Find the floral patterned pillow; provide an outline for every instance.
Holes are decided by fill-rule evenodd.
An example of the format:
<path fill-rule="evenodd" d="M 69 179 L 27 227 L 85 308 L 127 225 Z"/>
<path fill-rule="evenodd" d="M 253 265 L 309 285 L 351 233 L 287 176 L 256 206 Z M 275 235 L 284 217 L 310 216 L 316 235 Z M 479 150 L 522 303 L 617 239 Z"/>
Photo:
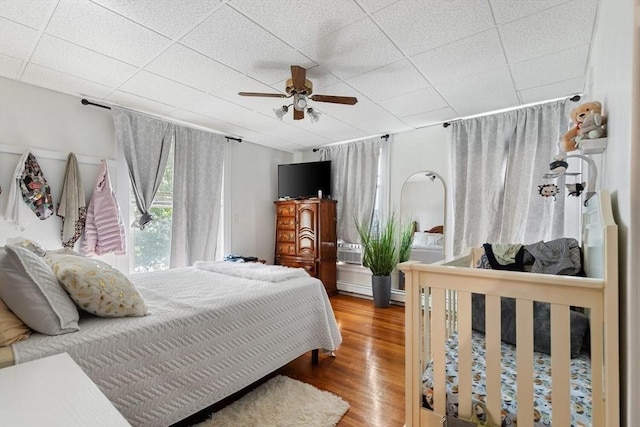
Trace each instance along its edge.
<path fill-rule="evenodd" d="M 124 274 L 103 261 L 67 254 L 49 254 L 44 258 L 51 267 L 56 277 L 74 301 L 81 309 L 101 317 L 114 317 L 143 316 L 147 314 L 147 307 L 142 297 L 135 287 Z"/>

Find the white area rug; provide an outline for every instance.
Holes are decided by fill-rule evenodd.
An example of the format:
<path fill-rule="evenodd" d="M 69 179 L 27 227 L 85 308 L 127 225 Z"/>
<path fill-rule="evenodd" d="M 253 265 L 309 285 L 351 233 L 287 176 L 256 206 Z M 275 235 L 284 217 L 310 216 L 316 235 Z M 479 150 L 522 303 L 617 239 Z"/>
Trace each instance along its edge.
<path fill-rule="evenodd" d="M 239 400 L 213 414 L 208 421 L 198 424 L 197 427 L 259 427 L 335 427 L 349 408 L 349 404 L 340 397 L 329 392 L 320 390 L 308 384 L 283 376 L 277 376 L 250 392 Z"/>

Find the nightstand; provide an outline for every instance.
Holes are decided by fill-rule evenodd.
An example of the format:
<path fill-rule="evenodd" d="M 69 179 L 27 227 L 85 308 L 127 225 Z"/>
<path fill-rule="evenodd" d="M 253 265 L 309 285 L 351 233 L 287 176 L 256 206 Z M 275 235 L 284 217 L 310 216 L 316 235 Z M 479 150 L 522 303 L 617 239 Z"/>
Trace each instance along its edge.
<path fill-rule="evenodd" d="M 84 427 L 89 426 L 120 427 L 131 426 L 127 421 L 67 353 L 63 353 L 25 363 L 0 369 L 0 426 L 37 426 Z"/>

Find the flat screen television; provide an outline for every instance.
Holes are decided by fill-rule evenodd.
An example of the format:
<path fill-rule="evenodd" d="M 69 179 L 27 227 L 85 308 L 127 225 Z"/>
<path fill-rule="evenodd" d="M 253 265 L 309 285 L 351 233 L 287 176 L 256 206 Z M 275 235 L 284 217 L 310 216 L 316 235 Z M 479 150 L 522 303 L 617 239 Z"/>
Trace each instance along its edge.
<path fill-rule="evenodd" d="M 300 163 L 278 165 L 278 198 L 303 198 L 318 197 L 318 191 L 321 190 L 324 198 L 329 197 L 331 190 L 331 160 L 323 161 Z"/>

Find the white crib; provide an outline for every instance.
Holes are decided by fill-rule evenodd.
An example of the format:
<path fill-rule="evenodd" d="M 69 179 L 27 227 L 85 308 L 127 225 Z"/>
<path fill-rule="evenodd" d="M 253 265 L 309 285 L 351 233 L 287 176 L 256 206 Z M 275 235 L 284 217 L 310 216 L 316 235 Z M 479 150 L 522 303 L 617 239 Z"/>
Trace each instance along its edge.
<path fill-rule="evenodd" d="M 534 301 L 550 303 L 551 319 L 551 366 L 552 426 L 559 427 L 571 426 L 570 386 L 570 306 L 584 307 L 589 317 L 591 350 L 591 426 L 619 427 L 618 266 L 617 227 L 613 219 L 609 193 L 603 190 L 589 200 L 583 214 L 582 246 L 587 277 L 560 276 L 473 268 L 478 253 L 472 249 L 467 255 L 442 264 L 402 263 L 399 268 L 406 273 L 406 381 L 406 427 L 447 425 L 447 400 L 438 396 L 446 396 L 445 343 L 453 334 L 457 334 L 457 420 L 472 420 L 472 294 L 484 294 L 486 326 L 485 338 L 486 370 L 486 425 L 501 426 L 503 398 L 501 390 L 501 318 L 501 297 L 515 298 L 517 311 L 516 322 L 517 339 L 515 349 L 517 370 L 513 380 L 518 392 L 512 398 L 517 401 L 517 427 L 525 427 L 534 425 L 534 333 L 533 313 Z M 433 411 L 422 406 L 422 377 L 429 362 L 433 385 Z"/>

